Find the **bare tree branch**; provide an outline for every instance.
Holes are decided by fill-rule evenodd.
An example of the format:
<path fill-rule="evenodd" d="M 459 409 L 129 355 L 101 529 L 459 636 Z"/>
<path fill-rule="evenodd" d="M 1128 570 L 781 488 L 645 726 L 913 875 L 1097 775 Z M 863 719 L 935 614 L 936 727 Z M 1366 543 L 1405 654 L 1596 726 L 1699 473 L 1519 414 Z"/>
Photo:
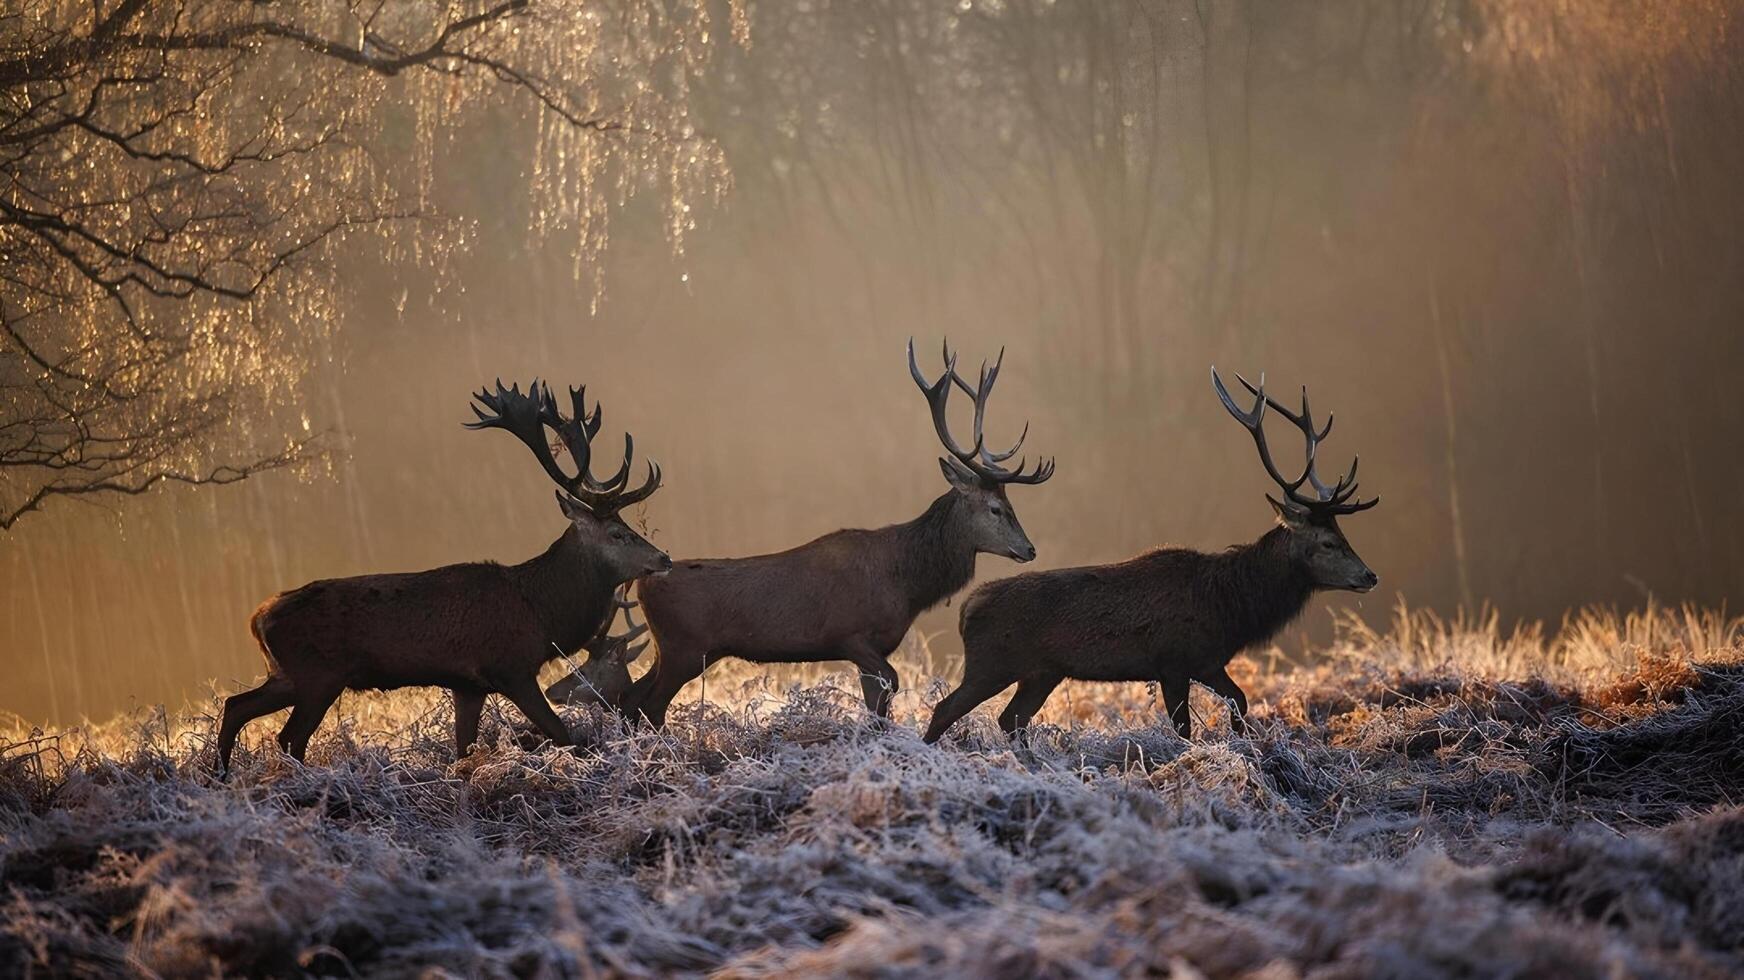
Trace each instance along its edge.
<path fill-rule="evenodd" d="M 420 222 L 419 252 L 440 255 L 459 239 L 428 223 L 428 169 L 455 109 L 519 96 L 530 119 L 528 141 L 563 165 L 543 167 L 533 190 L 543 229 L 569 228 L 584 255 L 604 246 L 606 209 L 655 177 L 676 236 L 688 226 L 688 199 L 718 193 L 726 178 L 720 152 L 688 124 L 687 81 L 709 49 L 708 0 L 274 0 L 49 0 L 29 16 L 0 17 L 0 531 L 59 497 L 141 493 L 163 484 L 218 485 L 298 464 L 317 448 L 297 403 L 297 386 L 344 306 L 331 249 L 358 234 L 390 240 L 407 221 Z M 388 137 L 391 117 L 404 105 L 440 106 L 442 124 L 423 130 L 411 162 Z"/>

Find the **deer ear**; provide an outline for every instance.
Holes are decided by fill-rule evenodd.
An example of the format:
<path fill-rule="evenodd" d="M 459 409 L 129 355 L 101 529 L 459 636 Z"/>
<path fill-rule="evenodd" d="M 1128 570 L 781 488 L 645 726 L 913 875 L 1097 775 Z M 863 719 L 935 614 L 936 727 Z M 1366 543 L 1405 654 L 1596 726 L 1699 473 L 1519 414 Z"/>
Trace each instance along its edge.
<path fill-rule="evenodd" d="M 1280 524 L 1293 530 L 1301 530 L 1309 525 L 1309 514 L 1306 509 L 1294 504 L 1280 501 L 1267 494 L 1266 498 L 1273 509 Z"/>
<path fill-rule="evenodd" d="M 939 461 L 944 475 L 948 482 L 958 491 L 966 493 L 979 486 L 979 480 L 975 473 L 957 459 L 950 457 L 940 457 Z"/>

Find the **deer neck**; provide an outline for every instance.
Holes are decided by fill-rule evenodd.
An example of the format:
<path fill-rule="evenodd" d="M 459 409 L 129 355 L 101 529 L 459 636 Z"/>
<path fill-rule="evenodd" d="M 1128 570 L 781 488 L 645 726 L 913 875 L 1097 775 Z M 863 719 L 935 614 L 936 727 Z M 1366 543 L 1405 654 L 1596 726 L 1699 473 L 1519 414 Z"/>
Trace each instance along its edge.
<path fill-rule="evenodd" d="M 1271 639 L 1301 612 L 1315 589 L 1306 569 L 1293 560 L 1290 553 L 1290 531 L 1276 526 L 1256 541 L 1233 548 L 1220 557 L 1221 567 L 1214 583 L 1225 612 L 1230 631 L 1227 644 L 1231 654 Z"/>
<path fill-rule="evenodd" d="M 897 541 L 895 570 L 913 616 L 934 606 L 963 588 L 975 574 L 976 553 L 967 524 L 969 513 L 961 495 L 954 491 L 948 491 L 933 502 L 923 514 L 908 523 L 895 526 Z"/>
<path fill-rule="evenodd" d="M 513 568 L 520 589 L 538 616 L 547 641 L 554 644 L 566 654 L 573 654 L 595 634 L 610 609 L 612 592 L 616 584 L 594 554 L 581 542 L 578 532 L 571 525 L 544 553 Z"/>

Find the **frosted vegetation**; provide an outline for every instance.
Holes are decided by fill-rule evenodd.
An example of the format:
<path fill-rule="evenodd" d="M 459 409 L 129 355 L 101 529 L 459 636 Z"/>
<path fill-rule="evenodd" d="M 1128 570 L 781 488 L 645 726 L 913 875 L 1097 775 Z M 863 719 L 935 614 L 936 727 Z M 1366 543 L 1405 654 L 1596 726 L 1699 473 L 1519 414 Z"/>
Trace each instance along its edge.
<path fill-rule="evenodd" d="M 665 733 L 631 732 L 587 708 L 565 712 L 582 745 L 575 752 L 539 747 L 520 716 L 493 701 L 479 749 L 455 762 L 448 701 L 437 694 L 348 695 L 300 767 L 272 749 L 270 723 L 248 733 L 229 786 L 208 776 L 215 701 L 180 718 L 154 713 L 63 731 L 9 733 L 0 763 L 0 971 L 127 973 L 411 974 L 430 964 L 460 974 L 984 975 L 1091 976 L 1152 971 L 1177 976 L 1734 975 L 1744 967 L 1744 810 L 1735 805 L 1744 705 L 1744 621 L 1717 613 L 1654 608 L 1632 614 L 1583 612 L 1555 631 L 1500 632 L 1493 618 L 1454 623 L 1402 610 L 1385 633 L 1349 624 L 1311 668 L 1268 654 L 1236 661 L 1255 704 L 1249 737 L 1231 737 L 1222 706 L 1196 690 L 1199 740 L 1177 739 L 1144 686 L 1067 686 L 1048 703 L 1027 746 L 1013 749 L 995 728 L 996 699 L 929 749 L 916 733 L 946 679 L 910 684 L 887 731 L 864 714 L 854 679 L 836 673 L 778 689 L 748 670 L 711 672 L 704 700 L 677 703 Z M 927 651 L 915 640 L 897 662 L 918 681 Z"/>

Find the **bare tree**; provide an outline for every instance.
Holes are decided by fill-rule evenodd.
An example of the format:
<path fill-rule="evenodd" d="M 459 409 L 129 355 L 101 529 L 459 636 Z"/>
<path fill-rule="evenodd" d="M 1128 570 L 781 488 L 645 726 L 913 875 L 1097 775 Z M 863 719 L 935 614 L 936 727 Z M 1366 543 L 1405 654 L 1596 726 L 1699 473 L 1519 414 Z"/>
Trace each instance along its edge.
<path fill-rule="evenodd" d="M 309 418 L 289 409 L 297 381 L 340 311 L 332 248 L 357 233 L 378 236 L 391 256 L 436 261 L 464 237 L 463 224 L 435 219 L 429 196 L 434 154 L 469 106 L 520 98 L 539 164 L 530 179 L 538 235 L 565 235 L 581 270 L 597 270 L 611 206 L 644 188 L 657 186 L 675 248 L 691 226 L 692 201 L 718 194 L 727 179 L 723 157 L 689 122 L 689 84 L 711 48 L 707 0 L 256 0 L 7 0 L 0 4 L 0 530 L 57 497 L 139 493 L 161 483 L 218 484 L 309 461 L 319 450 Z M 744 13 L 732 7 L 733 31 L 742 38 Z"/>

